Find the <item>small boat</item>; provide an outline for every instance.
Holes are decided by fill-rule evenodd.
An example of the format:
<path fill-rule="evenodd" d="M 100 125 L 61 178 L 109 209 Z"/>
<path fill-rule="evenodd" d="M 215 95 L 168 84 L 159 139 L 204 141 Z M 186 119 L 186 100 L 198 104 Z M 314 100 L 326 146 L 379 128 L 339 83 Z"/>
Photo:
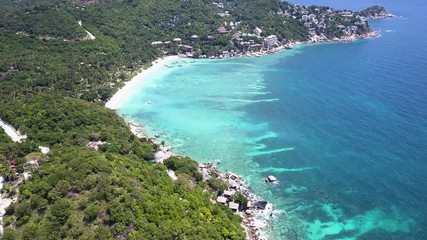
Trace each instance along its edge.
<path fill-rule="evenodd" d="M 266 183 L 277 185 L 279 184 L 279 182 L 273 175 L 269 175 L 265 180 Z"/>
<path fill-rule="evenodd" d="M 147 103 L 149 105 L 153 103 L 149 100 Z"/>

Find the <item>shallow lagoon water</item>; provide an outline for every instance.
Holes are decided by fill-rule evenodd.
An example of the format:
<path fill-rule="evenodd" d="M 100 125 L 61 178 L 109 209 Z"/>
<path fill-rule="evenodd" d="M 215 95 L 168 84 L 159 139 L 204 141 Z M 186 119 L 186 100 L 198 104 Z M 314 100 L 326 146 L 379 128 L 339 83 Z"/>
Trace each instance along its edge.
<path fill-rule="evenodd" d="M 426 239 L 427 193 L 427 79 L 427 28 L 418 24 L 426 21 L 419 5 L 427 6 L 424 2 L 402 3 L 382 1 L 392 11 L 407 18 L 373 21 L 370 26 L 381 31 L 382 37 L 352 43 L 303 45 L 292 50 L 257 58 L 241 58 L 222 60 L 195 60 L 186 59 L 171 63 L 143 82 L 119 111 L 136 117 L 132 119 L 143 123 L 150 134 L 164 133 L 161 138 L 177 152 L 189 155 L 200 162 L 219 161 L 221 170 L 235 172 L 243 176 L 257 194 L 272 202 L 277 210 L 269 233 L 273 239 Z M 280 186 L 266 186 L 262 179 L 271 174 L 280 180 Z"/>

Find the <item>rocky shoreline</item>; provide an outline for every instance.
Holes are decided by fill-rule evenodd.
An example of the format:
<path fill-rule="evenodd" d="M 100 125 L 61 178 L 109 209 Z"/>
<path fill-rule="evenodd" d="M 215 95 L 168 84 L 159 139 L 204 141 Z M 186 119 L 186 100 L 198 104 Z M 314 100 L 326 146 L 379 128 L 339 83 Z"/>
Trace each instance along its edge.
<path fill-rule="evenodd" d="M 273 215 L 273 205 L 254 194 L 250 188 L 242 177 L 232 172 L 222 173 L 218 168 L 211 163 L 199 164 L 200 171 L 202 171 L 204 178 L 212 176 L 216 176 L 227 184 L 227 189 L 217 197 L 219 198 L 228 199 L 232 193 L 239 192 L 245 196 L 247 200 L 246 206 L 240 207 L 236 210 L 236 214 L 239 214 L 243 219 L 241 223 L 242 226 L 245 230 L 247 239 L 254 240 L 267 240 L 266 229 L 270 224 L 270 220 Z M 230 199 L 228 203 L 231 207 L 232 200 Z M 226 202 L 222 204 L 228 204 Z"/>
<path fill-rule="evenodd" d="M 273 54 L 285 50 L 291 50 L 295 46 L 301 44 L 317 44 L 321 43 L 344 42 L 352 42 L 363 39 L 367 39 L 381 36 L 380 33 L 376 31 L 371 31 L 363 34 L 352 34 L 344 36 L 337 38 L 330 39 L 323 35 L 312 35 L 308 40 L 304 41 L 293 41 L 285 43 L 277 43 L 277 45 L 268 49 L 261 49 L 257 51 L 241 52 L 230 52 L 226 55 L 218 55 L 200 58 L 196 58 L 192 56 L 188 56 L 184 54 L 177 55 L 182 58 L 199 59 L 223 59 L 243 57 L 260 57 L 269 54 Z M 386 17 L 388 18 L 395 17 L 394 15 Z M 374 19 L 380 19 L 379 17 Z"/>
<path fill-rule="evenodd" d="M 215 177 L 223 181 L 227 186 L 227 190 L 217 197 L 226 195 L 227 202 L 222 203 L 218 202 L 218 204 L 228 204 L 232 201 L 227 199 L 232 195 L 227 194 L 239 192 L 244 195 L 248 202 L 246 207 L 236 209 L 235 213 L 240 215 L 242 219 L 241 225 L 244 229 L 246 233 L 246 238 L 250 240 L 267 240 L 266 229 L 269 226 L 271 218 L 273 215 L 273 205 L 264 200 L 253 193 L 242 177 L 232 172 L 222 173 L 217 166 L 212 163 L 205 163 L 203 164 L 199 164 L 199 169 L 203 176 L 203 180 L 207 181 L 211 178 Z M 127 122 L 132 133 L 139 138 L 146 139 L 155 145 L 159 146 L 159 150 L 155 154 L 156 159 L 155 160 L 156 163 L 163 163 L 163 161 L 170 157 L 179 155 L 172 152 L 170 147 L 168 147 L 156 141 L 156 138 L 151 138 L 144 132 L 143 125 L 132 121 Z M 173 171 L 169 170 L 168 174 L 174 181 L 176 176 Z"/>
<path fill-rule="evenodd" d="M 234 52 L 236 53 L 231 53 L 226 56 L 221 55 L 217 56 L 211 56 L 207 58 L 212 59 L 222 59 L 240 57 L 258 57 L 269 54 L 273 54 L 284 50 L 288 50 L 293 49 L 294 46 L 301 44 L 313 44 L 333 42 L 353 42 L 358 40 L 372 38 L 381 36 L 378 31 L 373 31 L 363 34 L 353 34 L 344 36 L 340 38 L 336 38 L 330 39 L 323 35 L 316 35 L 312 36 L 307 40 L 302 42 L 298 41 L 294 41 L 276 46 L 269 49 L 268 50 L 262 49 L 258 51 L 248 52 L 242 53 Z M 185 55 L 179 55 L 180 57 L 187 58 L 192 58 L 194 57 L 189 57 Z"/>

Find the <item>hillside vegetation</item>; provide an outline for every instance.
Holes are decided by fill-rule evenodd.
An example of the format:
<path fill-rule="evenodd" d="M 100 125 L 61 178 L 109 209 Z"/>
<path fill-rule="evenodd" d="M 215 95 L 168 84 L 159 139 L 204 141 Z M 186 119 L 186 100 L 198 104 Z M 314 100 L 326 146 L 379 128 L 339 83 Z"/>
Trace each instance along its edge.
<path fill-rule="evenodd" d="M 274 34 L 281 43 L 319 39 L 323 41 L 329 39 L 340 38 L 349 34 L 362 34 L 372 31 L 359 13 L 337 11 L 327 7 L 305 7 L 275 0 L 240 0 L 221 2 L 211 0 L 173 1 L 168 0 L 90 1 L 28 1 L 1 0 L 0 19 L 0 39 L 1 44 L 0 73 L 0 94 L 3 98 L 25 94 L 57 93 L 90 101 L 106 101 L 119 86 L 141 67 L 166 54 L 186 53 L 181 46 L 192 46 L 192 56 L 215 56 L 227 51 L 247 51 L 247 40 L 255 41 L 254 48 L 264 37 Z M 223 34 L 216 30 L 222 25 L 230 32 Z M 260 36 L 252 35 L 256 27 L 262 28 Z M 94 35 L 97 40 L 89 40 L 86 30 Z M 373 14 L 374 10 L 361 13 Z M 162 45 L 152 45 L 160 41 Z"/>
<path fill-rule="evenodd" d="M 153 156 L 153 145 L 138 139 L 131 134 L 123 120 L 110 110 L 79 100 L 57 96 L 41 96 L 34 98 L 9 101 L 7 105 L 0 105 L 0 115 L 8 119 L 13 119 L 17 126 L 28 133 L 29 139 L 24 143 L 0 143 L 0 159 L 2 175 L 13 180 L 14 173 L 7 172 L 8 159 L 17 159 L 17 171 L 22 172 L 28 159 L 37 159 L 41 166 L 32 170 L 32 179 L 20 185 L 19 190 L 13 190 L 7 183 L 4 192 L 10 195 L 19 194 L 19 201 L 8 208 L 4 219 L 5 231 L 2 239 L 108 239 L 112 238 L 141 239 L 244 239 L 244 233 L 240 225 L 240 217 L 234 214 L 225 206 L 212 203 L 210 191 L 204 191 L 206 184 L 199 182 L 198 171 L 194 166 L 183 172 L 177 172 L 180 179 L 174 183 L 166 173 L 166 166 L 147 163 Z M 90 140 L 104 140 L 107 146 L 100 152 L 84 146 Z M 35 155 L 39 144 L 51 146 L 51 153 L 45 156 Z M 190 159 L 189 166 L 196 163 Z"/>

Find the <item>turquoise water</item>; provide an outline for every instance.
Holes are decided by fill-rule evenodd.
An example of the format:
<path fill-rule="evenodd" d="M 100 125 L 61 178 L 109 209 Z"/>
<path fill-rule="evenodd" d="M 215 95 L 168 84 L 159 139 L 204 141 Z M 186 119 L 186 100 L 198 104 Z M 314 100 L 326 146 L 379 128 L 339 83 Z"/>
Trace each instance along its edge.
<path fill-rule="evenodd" d="M 427 18 L 423 12 L 427 4 L 419 0 L 410 2 L 386 1 L 321 1 L 326 4 L 342 8 L 358 9 L 378 2 L 403 18 L 373 21 L 371 26 L 383 35 L 379 38 L 336 44 L 302 45 L 292 50 L 257 58 L 245 58 L 222 60 L 182 60 L 178 63 L 172 63 L 142 83 L 118 111 L 135 116 L 133 120 L 142 122 L 150 134 L 165 133 L 161 138 L 177 152 L 189 155 L 201 162 L 219 160 L 222 170 L 235 172 L 243 176 L 256 193 L 274 204 L 277 212 L 269 233 L 272 239 L 427 239 L 427 53 Z M 262 179 L 271 174 L 280 180 L 280 186 L 266 186 Z M 299 1 L 304 4 L 311 1 Z"/>

